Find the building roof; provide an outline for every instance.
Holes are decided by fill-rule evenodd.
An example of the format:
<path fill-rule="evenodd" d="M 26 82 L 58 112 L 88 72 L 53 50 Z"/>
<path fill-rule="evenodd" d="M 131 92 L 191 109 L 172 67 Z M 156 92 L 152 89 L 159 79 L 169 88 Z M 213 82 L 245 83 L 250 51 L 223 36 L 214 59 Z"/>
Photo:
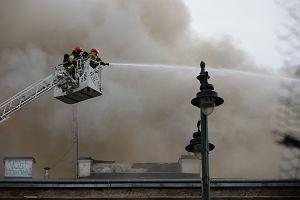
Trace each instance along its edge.
<path fill-rule="evenodd" d="M 168 179 L 195 179 L 201 176 L 199 175 L 201 174 L 185 173 L 153 173 L 149 172 L 147 173 L 93 173 L 87 178 L 89 179 L 93 179 L 97 180 L 101 179 L 118 180 L 136 180 L 155 179 L 163 179 L 161 180 Z M 80 178 L 83 179 L 85 178 Z"/>
<path fill-rule="evenodd" d="M 190 173 L 181 173 L 181 167 L 179 163 L 124 163 L 106 162 L 102 162 L 96 161 L 98 162 L 93 162 L 90 178 L 111 179 L 135 179 L 164 178 L 168 179 L 168 178 L 172 179 L 181 178 L 195 178 L 199 177 L 199 174 L 195 175 L 191 175 Z"/>
<path fill-rule="evenodd" d="M 148 179 L 142 180 L 138 179 L 129 179 L 125 180 L 121 179 L 117 179 L 113 180 L 109 179 L 4 179 L 0 180 L 0 188 L 7 187 L 51 187 L 69 187 L 80 188 L 84 187 L 91 188 L 120 188 L 125 187 L 127 188 L 144 187 L 201 187 L 201 182 L 200 178 L 198 179 Z M 210 182 L 210 186 L 213 188 L 241 188 L 268 187 L 272 188 L 283 187 L 294 187 L 299 188 L 300 193 L 300 180 L 263 180 L 241 179 L 212 179 Z"/>
<path fill-rule="evenodd" d="M 181 169 L 179 164 L 177 163 L 134 163 L 132 166 L 132 168 L 141 168 L 145 169 L 145 172 L 160 173 L 164 172 L 173 173 L 177 173 L 181 172 Z"/>
<path fill-rule="evenodd" d="M 176 199 L 180 200 L 193 199 L 201 199 L 201 183 L 200 179 L 185 180 L 183 179 L 165 179 L 135 180 L 131 179 L 125 180 L 106 180 L 84 179 L 71 179 L 55 180 L 51 179 L 37 180 L 0 180 L 0 199 L 14 199 L 33 198 L 40 199 L 44 198 L 71 199 L 155 199 Z M 222 200 L 237 199 L 280 199 L 285 200 L 296 199 L 300 199 L 300 181 L 288 180 L 284 181 L 272 180 L 237 180 L 224 179 L 220 180 L 211 180 L 211 199 Z"/>

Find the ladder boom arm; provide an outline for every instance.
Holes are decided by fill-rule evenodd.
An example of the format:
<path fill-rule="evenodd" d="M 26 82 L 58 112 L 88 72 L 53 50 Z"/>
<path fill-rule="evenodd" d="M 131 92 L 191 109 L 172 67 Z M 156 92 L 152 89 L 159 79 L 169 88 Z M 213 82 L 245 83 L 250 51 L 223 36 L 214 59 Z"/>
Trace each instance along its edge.
<path fill-rule="evenodd" d="M 45 94 L 56 86 L 67 81 L 70 76 L 66 71 L 64 65 L 69 63 L 65 62 L 54 67 L 55 71 L 53 74 L 30 85 L 10 98 L 0 104 L 0 124 L 4 121 L 10 117 L 10 115 L 16 112 L 22 108 L 26 105 L 31 103 L 33 102 L 41 96 Z M 77 64 L 77 66 L 81 65 L 81 61 L 86 62 L 86 58 L 84 61 L 82 58 L 79 58 L 75 60 Z M 105 65 L 109 65 L 108 63 L 104 63 Z M 101 61 L 99 64 L 101 65 Z"/>
<path fill-rule="evenodd" d="M 53 74 L 32 84 L 16 94 L 7 100 L 0 104 L 0 123 L 1 123 L 7 119 L 12 114 L 16 112 L 22 108 L 26 105 L 33 102 L 41 96 L 46 93 L 57 85 L 62 81 L 65 80 L 60 76 L 55 75 L 57 74 Z"/>

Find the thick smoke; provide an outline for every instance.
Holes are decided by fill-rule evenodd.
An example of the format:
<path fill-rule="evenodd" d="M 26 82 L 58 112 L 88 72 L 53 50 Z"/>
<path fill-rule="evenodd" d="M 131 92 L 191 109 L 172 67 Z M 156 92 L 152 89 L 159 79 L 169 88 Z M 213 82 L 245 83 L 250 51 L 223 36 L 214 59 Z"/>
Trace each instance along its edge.
<path fill-rule="evenodd" d="M 98 47 L 104 60 L 110 62 L 181 64 L 197 66 L 200 60 L 204 59 L 209 66 L 221 66 L 226 68 L 255 71 L 256 67 L 244 52 L 234 47 L 230 38 L 203 38 L 194 34 L 190 28 L 190 17 L 183 2 L 179 0 L 126 0 L 101 1 L 87 0 L 52 0 L 47 1 L 29 0 L 25 1 L 9 0 L 1 0 L 0 5 L 1 45 L 0 50 L 0 82 L 1 102 L 26 86 L 52 72 L 52 66 L 61 62 L 63 53 L 69 52 L 74 45 L 79 44 L 86 48 Z M 199 69 L 169 69 L 126 67 L 111 67 L 104 70 L 104 95 L 78 104 L 79 114 L 80 156 L 90 156 L 96 159 L 130 162 L 163 162 L 176 161 L 180 155 L 186 153 L 184 149 L 196 128 L 199 111 L 189 103 L 198 91 L 199 83 L 195 78 Z M 217 112 L 210 117 L 210 139 L 217 147 L 211 154 L 211 169 L 212 177 L 264 177 L 277 177 L 279 157 L 279 151 L 270 134 L 272 127 L 272 113 L 276 107 L 277 88 L 279 80 L 271 77 L 219 69 L 208 68 L 212 74 L 212 81 L 220 94 L 225 100 L 224 106 L 216 108 Z M 72 177 L 75 154 L 73 142 L 72 123 L 72 107 L 53 98 L 51 94 L 47 94 L 12 117 L 0 126 L 0 158 L 7 156 L 34 156 L 37 160 L 34 177 L 41 177 L 43 167 L 48 166 L 52 167 L 51 173 L 52 177 Z"/>

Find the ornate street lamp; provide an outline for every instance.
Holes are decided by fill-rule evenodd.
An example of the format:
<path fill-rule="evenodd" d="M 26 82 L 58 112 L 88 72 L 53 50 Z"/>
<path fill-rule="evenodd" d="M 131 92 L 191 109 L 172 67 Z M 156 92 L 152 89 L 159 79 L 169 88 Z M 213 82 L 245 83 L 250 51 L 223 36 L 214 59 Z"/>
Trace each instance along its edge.
<path fill-rule="evenodd" d="M 223 104 L 224 100 L 218 96 L 218 92 L 214 91 L 214 86 L 208 83 L 209 76 L 207 71 L 205 71 L 205 64 L 202 60 L 200 64 L 201 71 L 197 78 L 200 82 L 200 90 L 197 94 L 195 98 L 191 100 L 191 104 L 199 108 L 200 108 L 200 124 L 198 121 L 198 132 L 194 133 L 193 136 L 194 137 L 190 142 L 190 144 L 186 146 L 186 150 L 194 153 L 198 157 L 199 153 L 201 153 L 202 163 L 202 199 L 206 200 L 210 200 L 210 190 L 209 167 L 209 160 L 208 153 L 216 146 L 208 143 L 208 127 L 207 116 L 211 114 L 216 106 Z M 201 124 L 201 132 L 199 127 Z M 199 134 L 201 139 L 199 141 Z"/>
<path fill-rule="evenodd" d="M 193 153 L 194 153 L 195 157 L 197 157 L 200 161 L 201 159 L 201 140 L 200 123 L 200 119 L 197 124 L 197 131 L 193 133 L 193 139 L 190 140 L 190 144 L 189 144 L 185 147 L 186 151 Z M 209 143 L 209 151 L 212 151 L 215 147 L 215 145 L 211 143 Z"/>

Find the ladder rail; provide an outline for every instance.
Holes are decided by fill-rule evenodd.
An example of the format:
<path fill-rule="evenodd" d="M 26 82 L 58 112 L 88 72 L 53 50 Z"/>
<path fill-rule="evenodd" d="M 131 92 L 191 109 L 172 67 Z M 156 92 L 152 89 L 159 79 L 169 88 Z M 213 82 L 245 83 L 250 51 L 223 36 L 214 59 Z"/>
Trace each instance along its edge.
<path fill-rule="evenodd" d="M 51 75 L 32 84 L 23 90 L 7 100 L 3 103 L 1 103 L 0 110 L 0 123 L 1 123 L 7 119 L 12 114 L 16 112 L 22 108 L 26 105 L 34 101 L 44 94 L 46 93 L 57 85 L 65 79 L 60 77 L 59 77 L 54 74 Z"/>
<path fill-rule="evenodd" d="M 42 81 L 44 80 L 42 79 L 39 80 L 32 84 L 27 87 L 21 91 L 20 91 L 13 96 L 8 99 L 0 104 L 0 107 L 8 102 L 9 102 L 13 99 L 20 95 L 21 94 L 25 92 L 36 85 L 37 85 Z"/>
<path fill-rule="evenodd" d="M 46 88 L 48 89 L 40 90 L 37 94 L 36 92 L 35 96 L 28 97 L 27 99 L 23 101 L 21 100 L 17 106 L 10 106 L 10 109 L 5 113 L 4 114 L 3 118 L 7 118 L 8 117 L 12 114 L 16 112 L 23 107 L 28 104 L 32 102 L 42 95 L 43 94 L 47 92 L 49 90 L 53 88 Z"/>
<path fill-rule="evenodd" d="M 0 104 L 0 108 L 1 107 L 5 104 L 6 104 L 12 100 L 13 99 L 14 99 L 21 94 L 22 94 L 29 90 L 37 85 L 38 85 L 43 81 L 51 76 L 51 75 L 43 79 L 41 79 L 33 83 L 24 89 L 20 91 L 13 96 L 8 99 Z M 59 69 L 59 71 L 63 71 L 63 70 L 62 66 L 67 63 L 69 62 L 65 62 L 55 66 L 54 67 L 55 70 Z"/>
<path fill-rule="evenodd" d="M 54 67 L 55 71 L 54 73 L 47 77 L 43 79 L 41 79 L 30 85 L 21 91 L 17 93 L 5 101 L 0 104 L 0 124 L 4 121 L 10 117 L 10 115 L 16 112 L 28 104 L 32 103 L 33 102 L 41 96 L 46 93 L 53 88 L 72 77 L 66 72 L 66 67 L 65 69 L 64 65 L 70 62 L 65 62 Z M 79 58 L 76 60 L 76 66 L 82 66 L 82 62 L 86 62 L 87 60 L 88 59 Z M 102 69 L 101 65 L 108 65 L 107 63 L 99 62 L 98 62 L 100 69 L 100 74 Z M 101 78 L 99 84 L 103 84 L 102 83 Z M 100 86 L 101 89 L 101 85 Z"/>

